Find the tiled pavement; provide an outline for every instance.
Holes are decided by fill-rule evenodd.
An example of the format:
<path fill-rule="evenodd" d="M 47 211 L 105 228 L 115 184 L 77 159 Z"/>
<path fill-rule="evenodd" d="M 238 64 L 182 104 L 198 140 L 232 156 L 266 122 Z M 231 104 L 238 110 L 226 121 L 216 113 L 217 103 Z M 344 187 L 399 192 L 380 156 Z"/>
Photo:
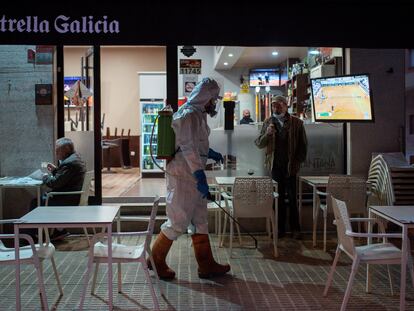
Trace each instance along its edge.
<path fill-rule="evenodd" d="M 235 248 L 233 259 L 229 259 L 228 248 L 217 248 L 217 238 L 211 236 L 216 257 L 221 262 L 230 262 L 232 269 L 231 274 L 212 280 L 200 280 L 197 275 L 197 267 L 191 246 L 191 238 L 184 234 L 173 246 L 168 259 L 169 264 L 177 273 L 177 279 L 171 282 L 161 282 L 167 297 L 167 301 L 160 299 L 162 310 L 339 310 L 350 270 L 350 261 L 343 255 L 337 268 L 333 284 L 327 298 L 322 297 L 324 285 L 335 248 L 334 241 L 329 244 L 330 253 L 312 248 L 310 240 L 299 241 L 288 239 L 282 239 L 279 246 L 280 256 L 276 260 L 272 258 L 270 245 L 265 239 L 261 239 L 258 251 L 251 248 Z M 82 288 L 82 278 L 86 265 L 86 242 L 83 238 L 69 237 L 66 241 L 57 245 L 56 261 L 64 288 L 64 295 L 55 305 L 58 310 L 76 310 Z M 373 271 L 373 282 L 372 293 L 365 294 L 365 267 L 361 266 L 355 282 L 347 310 L 398 310 L 399 302 L 399 266 L 392 266 L 392 273 L 395 295 L 391 297 L 385 266 L 374 266 Z M 152 308 L 152 300 L 141 269 L 135 264 L 123 265 L 123 294 L 118 294 L 116 290 L 116 270 L 114 265 L 114 304 L 117 310 L 144 310 Z M 33 266 L 24 266 L 22 270 L 22 310 L 40 310 L 39 296 Z M 0 310 L 14 310 L 14 268 L 0 266 Z M 97 296 L 91 296 L 89 288 L 84 310 L 107 310 L 107 285 L 106 281 L 107 269 L 103 265 L 98 276 Z M 49 303 L 56 303 L 58 294 L 50 263 L 45 261 L 44 272 Z M 407 277 L 407 310 L 414 310 L 414 291 Z M 245 237 L 246 247 L 253 244 Z M 136 243 L 131 238 L 127 243 Z"/>

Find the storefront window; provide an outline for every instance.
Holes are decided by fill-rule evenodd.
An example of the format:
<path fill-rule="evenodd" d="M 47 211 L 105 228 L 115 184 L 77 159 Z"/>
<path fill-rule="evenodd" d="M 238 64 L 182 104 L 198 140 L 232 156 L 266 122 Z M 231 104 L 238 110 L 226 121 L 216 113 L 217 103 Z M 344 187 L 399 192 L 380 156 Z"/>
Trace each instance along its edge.
<path fill-rule="evenodd" d="M 246 47 L 224 46 L 178 46 L 178 81 L 179 105 L 185 103 L 195 85 L 206 77 L 214 78 L 220 86 L 223 99 L 222 108 L 216 118 L 208 118 L 208 123 L 211 130 L 210 139 L 210 146 L 223 154 L 225 159 L 225 168 L 236 169 L 246 174 L 249 170 L 254 171 L 256 175 L 266 174 L 263 164 L 264 150 L 257 148 L 253 141 L 258 137 L 263 122 L 272 115 L 271 103 L 276 96 L 283 95 L 287 99 L 289 113 L 300 118 L 304 121 L 309 140 L 308 157 L 302 168 L 302 174 L 318 174 L 343 173 L 343 159 L 344 155 L 343 128 L 341 123 L 331 126 L 327 124 L 316 124 L 314 118 L 310 80 L 314 78 L 343 75 L 343 65 L 342 48 L 314 47 Z M 229 121 L 227 109 L 232 109 L 234 108 L 233 118 Z M 208 168 L 215 167 L 209 161 Z"/>
<path fill-rule="evenodd" d="M 40 169 L 43 161 L 54 162 L 54 140 L 55 100 L 53 95 L 54 81 L 53 67 L 55 50 L 53 46 L 26 45 L 0 45 L 0 73 L 1 85 L 0 92 L 1 96 L 0 103 L 0 176 L 24 176 L 30 174 L 33 170 Z"/>
<path fill-rule="evenodd" d="M 0 177 L 24 177 L 36 172 L 35 177 L 41 179 L 42 161 L 54 163 L 54 141 L 56 137 L 54 128 L 56 100 L 55 94 L 54 71 L 55 46 L 29 45 L 0 45 Z M 12 218 L 19 217 L 28 211 L 31 199 L 36 198 L 36 188 L 22 187 L 18 189 L 0 189 L 0 208 L 4 207 L 2 211 L 4 218 Z"/>
<path fill-rule="evenodd" d="M 165 106 L 167 84 L 166 77 L 166 48 L 162 46 L 101 46 L 101 116 L 102 138 L 102 193 L 103 201 L 116 197 L 150 197 L 158 194 L 162 196 L 165 195 L 165 189 L 164 172 L 156 166 L 164 167 L 164 160 L 153 160 L 157 155 L 157 124 L 154 125 L 158 112 Z M 153 125 L 155 130 L 152 136 Z M 144 184 L 144 179 L 149 182 Z"/>

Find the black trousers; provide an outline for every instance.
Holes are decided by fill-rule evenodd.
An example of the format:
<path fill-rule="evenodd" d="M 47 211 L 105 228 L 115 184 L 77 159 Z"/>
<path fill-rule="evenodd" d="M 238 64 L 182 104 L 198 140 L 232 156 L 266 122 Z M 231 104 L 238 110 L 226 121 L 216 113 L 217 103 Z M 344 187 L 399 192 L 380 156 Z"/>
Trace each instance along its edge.
<path fill-rule="evenodd" d="M 297 204 L 296 175 L 292 176 L 287 176 L 287 167 L 273 167 L 272 172 L 272 179 L 278 182 L 278 192 L 279 196 L 278 201 L 278 219 L 279 233 L 285 234 L 286 230 L 287 216 L 287 210 L 289 214 L 289 228 L 291 232 L 300 231 L 298 208 Z M 288 203 L 285 202 L 287 197 Z"/>

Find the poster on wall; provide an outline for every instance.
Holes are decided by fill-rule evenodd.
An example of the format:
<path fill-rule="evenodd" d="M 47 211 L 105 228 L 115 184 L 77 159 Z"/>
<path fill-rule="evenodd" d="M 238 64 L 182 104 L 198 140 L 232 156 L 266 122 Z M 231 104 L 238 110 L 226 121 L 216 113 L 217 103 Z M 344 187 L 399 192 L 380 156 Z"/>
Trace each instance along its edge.
<path fill-rule="evenodd" d="M 35 63 L 38 64 L 44 65 L 48 65 L 53 63 L 53 58 L 54 46 L 41 45 L 37 45 L 36 47 L 35 58 Z"/>
<path fill-rule="evenodd" d="M 201 59 L 180 59 L 180 74 L 197 74 L 195 75 L 201 74 Z"/>
<path fill-rule="evenodd" d="M 38 105 L 52 105 L 52 84 L 35 84 L 35 104 Z"/>
<path fill-rule="evenodd" d="M 196 75 L 183 75 L 183 88 L 184 88 L 183 92 L 184 96 L 189 96 L 198 82 L 198 76 Z"/>

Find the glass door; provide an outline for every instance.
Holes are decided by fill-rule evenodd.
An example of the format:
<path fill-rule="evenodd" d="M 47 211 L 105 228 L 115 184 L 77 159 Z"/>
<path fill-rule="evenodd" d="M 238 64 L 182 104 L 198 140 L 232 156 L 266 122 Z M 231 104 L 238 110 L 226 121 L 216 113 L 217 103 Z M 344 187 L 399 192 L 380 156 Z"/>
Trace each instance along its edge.
<path fill-rule="evenodd" d="M 94 51 L 93 46 L 76 46 L 78 47 L 64 46 L 64 93 L 64 136 L 70 138 L 74 143 L 76 152 L 78 152 L 85 163 L 87 171 L 95 171 L 95 150 L 94 144 L 96 137 L 94 129 L 94 60 L 93 62 Z M 90 191 L 90 197 L 95 197 L 96 193 L 96 183 L 97 177 L 95 172 L 95 177 L 91 184 Z"/>

